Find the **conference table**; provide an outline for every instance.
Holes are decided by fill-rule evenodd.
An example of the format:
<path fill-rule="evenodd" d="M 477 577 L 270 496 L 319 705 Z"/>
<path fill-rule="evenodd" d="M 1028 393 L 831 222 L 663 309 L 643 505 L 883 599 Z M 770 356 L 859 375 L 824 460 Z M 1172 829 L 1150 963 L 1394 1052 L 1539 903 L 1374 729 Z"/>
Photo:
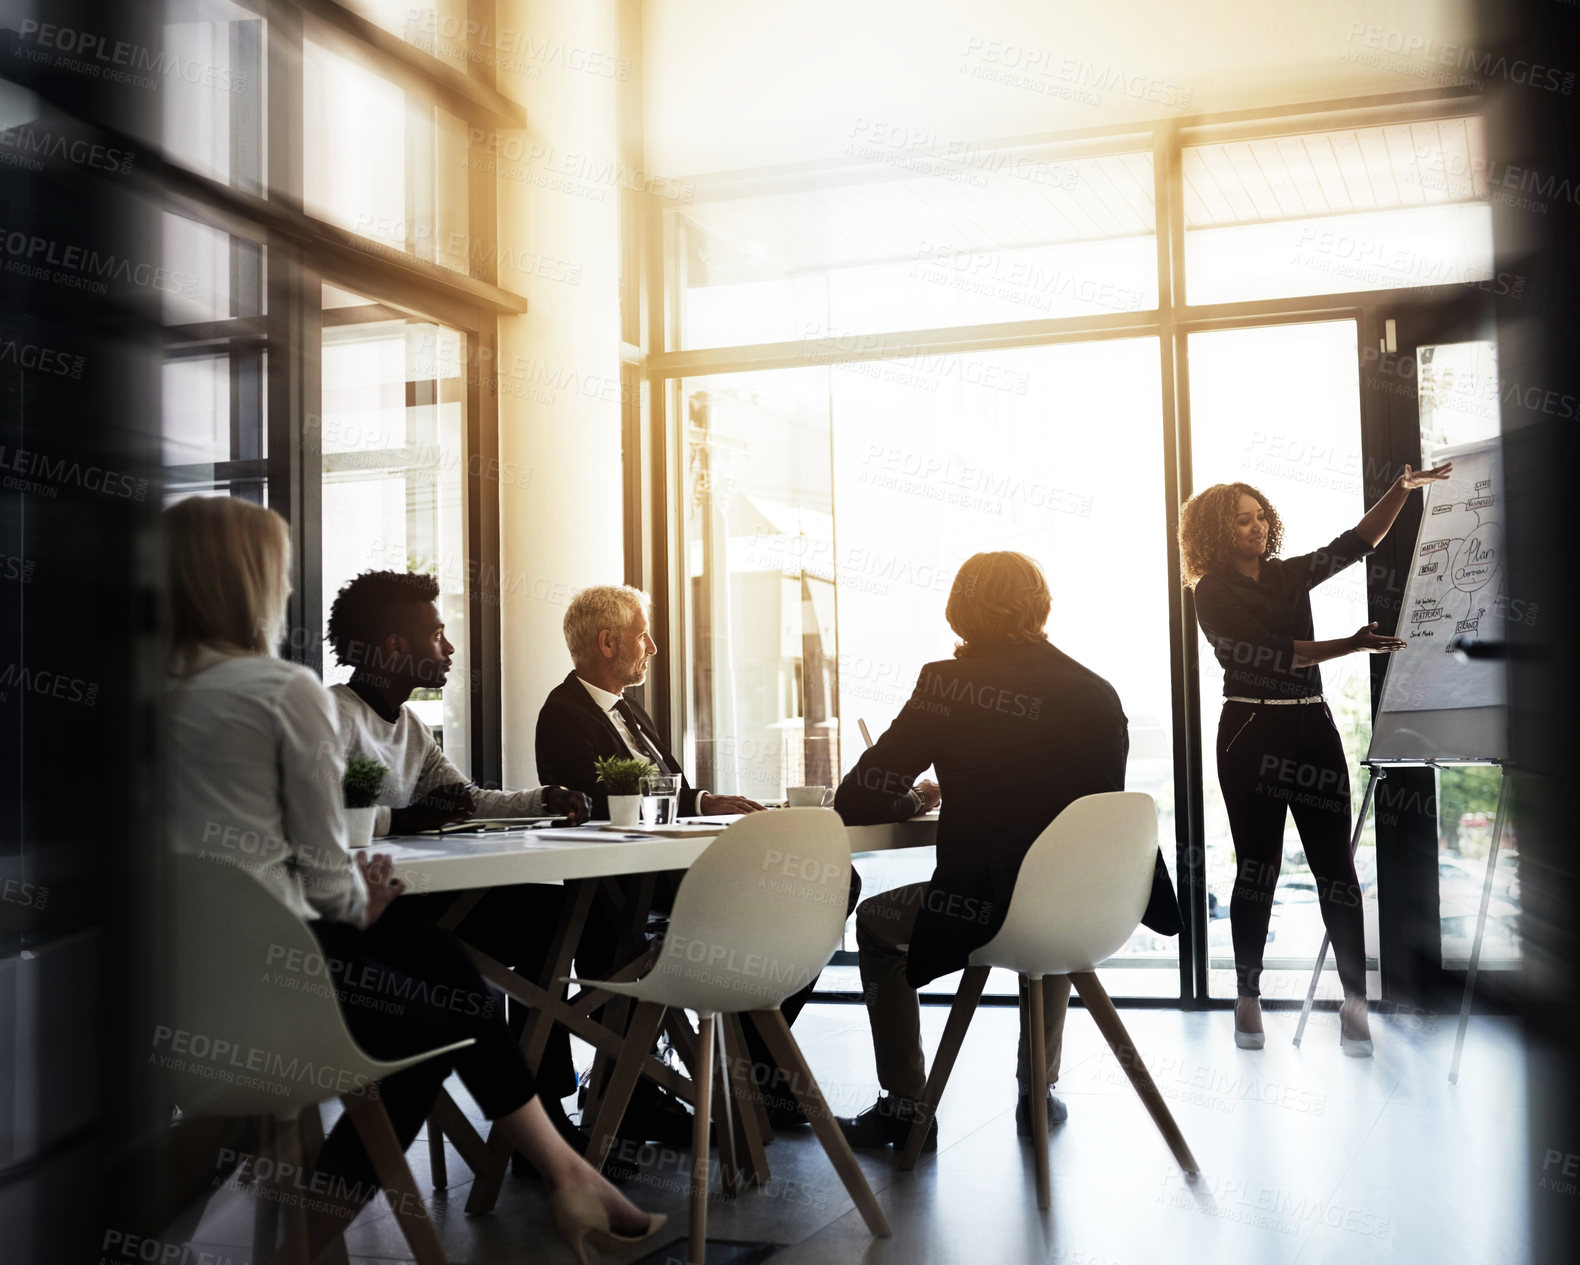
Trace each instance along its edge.
<path fill-rule="evenodd" d="M 540 974 L 534 979 L 467 945 L 484 979 L 530 1010 L 520 1041 L 528 1063 L 536 1072 L 556 1021 L 596 1050 L 586 1121 L 592 1118 L 597 1094 L 624 1046 L 628 999 L 607 991 L 568 984 L 575 949 L 596 900 L 622 933 L 621 955 L 610 982 L 638 979 L 650 968 L 657 950 L 643 935 L 658 874 L 686 870 L 737 816 L 683 819 L 669 827 L 620 829 L 596 820 L 575 828 L 530 828 L 477 832 L 459 828 L 435 834 L 375 838 L 372 849 L 391 856 L 394 876 L 412 893 L 454 893 L 437 924 L 453 931 L 491 888 L 520 884 L 561 884 L 568 890 Z M 430 1157 L 436 1186 L 447 1185 L 443 1140 L 447 1136 L 475 1175 L 465 1211 L 478 1214 L 493 1207 L 509 1163 L 510 1147 L 497 1129 L 484 1139 L 446 1092 L 441 1092 L 429 1120 Z M 752 1094 L 743 1032 L 737 1016 L 724 1022 L 721 1083 L 741 1109 L 732 1113 L 732 1138 L 721 1139 L 725 1189 L 733 1194 L 737 1174 L 732 1154 L 739 1148 L 745 1173 L 760 1184 L 769 1179 L 763 1144 L 773 1136 L 758 1095 Z M 931 846 L 936 839 L 937 811 L 901 823 L 847 827 L 852 855 Z M 649 1052 L 640 1073 L 694 1106 L 698 1097 L 691 1079 Z M 688 1070 L 696 1067 L 696 1033 L 683 1015 L 671 1013 L 664 1024 L 672 1046 Z"/>

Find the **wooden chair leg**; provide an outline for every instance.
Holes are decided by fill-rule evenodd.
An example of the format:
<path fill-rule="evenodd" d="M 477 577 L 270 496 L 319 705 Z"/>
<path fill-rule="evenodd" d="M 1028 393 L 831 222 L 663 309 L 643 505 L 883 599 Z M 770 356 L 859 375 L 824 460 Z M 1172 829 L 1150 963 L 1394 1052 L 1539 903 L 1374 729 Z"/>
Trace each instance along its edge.
<path fill-rule="evenodd" d="M 708 1138 L 711 1113 L 712 1072 L 715 1016 L 710 1013 L 699 1014 L 699 1035 L 696 1073 L 697 1103 L 693 1121 L 693 1151 L 690 1190 L 690 1217 L 688 1262 L 692 1265 L 706 1265 L 707 1200 L 709 1168 Z"/>
<path fill-rule="evenodd" d="M 694 1081 L 697 1073 L 697 1055 L 699 1036 L 691 1030 L 685 1011 L 671 1010 L 666 1014 L 662 1029 L 669 1037 L 672 1047 Z"/>
<path fill-rule="evenodd" d="M 736 1139 L 734 1112 L 728 1079 L 728 1062 L 722 1053 L 725 1015 L 716 1015 L 712 1023 L 713 1035 L 711 1053 L 714 1066 L 711 1081 L 712 1086 L 715 1145 L 719 1155 L 721 1174 L 721 1191 L 725 1197 L 732 1198 L 736 1196 L 739 1175 L 735 1143 Z"/>
<path fill-rule="evenodd" d="M 793 1093 L 870 1231 L 877 1237 L 889 1237 L 892 1233 L 886 1218 L 823 1097 L 781 1011 L 776 1009 L 748 1012 L 775 1061 L 790 1074 Z"/>
<path fill-rule="evenodd" d="M 282 1265 L 308 1265 L 306 1210 L 299 1195 L 282 1182 L 281 1199 L 282 1242 L 279 1253 L 274 1259 Z M 302 1169 L 302 1153 L 301 1138 L 297 1116 L 277 1121 L 277 1136 L 276 1159 L 282 1172 L 299 1173 Z"/>
<path fill-rule="evenodd" d="M 510 1163 L 513 1147 L 497 1123 L 491 1126 L 486 1139 L 479 1139 L 480 1145 L 467 1161 L 473 1172 L 473 1179 L 464 1208 L 467 1215 L 479 1215 L 492 1209 L 497 1199 Z"/>
<path fill-rule="evenodd" d="M 444 1142 L 444 1132 L 436 1115 L 430 1112 L 426 1121 L 427 1143 L 432 1184 L 436 1190 L 448 1188 L 447 1157 Z"/>
<path fill-rule="evenodd" d="M 1199 1167 L 1163 1098 L 1141 1060 L 1111 1001 L 1094 972 L 1070 974 L 1073 985 L 1163 1136 L 1176 1160 L 1187 1175 L 1196 1176 L 1199 1172 Z"/>
<path fill-rule="evenodd" d="M 315 1168 L 325 1140 L 320 1104 L 312 1104 L 301 1111 L 298 1120 L 302 1151 L 302 1164 L 304 1172 L 311 1172 Z M 309 1240 L 309 1257 L 320 1265 L 348 1265 L 348 1255 L 343 1236 L 336 1233 L 314 1256 Z"/>
<path fill-rule="evenodd" d="M 428 1122 L 430 1145 L 436 1133 L 442 1139 L 447 1138 L 474 1173 L 497 1161 L 489 1146 L 445 1089 L 441 1088 L 430 1111 Z M 508 1156 L 498 1163 L 508 1167 Z"/>
<path fill-rule="evenodd" d="M 1029 997 L 1030 1049 L 1031 1074 L 1030 1085 L 1034 1156 L 1038 1207 L 1045 1210 L 1051 1206 L 1051 1183 L 1048 1135 L 1046 1068 L 1046 1043 L 1044 1027 L 1044 1013 L 1043 976 L 1021 976 L 1027 987 Z"/>
<path fill-rule="evenodd" d="M 929 1076 L 922 1103 L 907 1140 L 899 1165 L 900 1170 L 913 1170 L 921 1152 L 930 1123 L 934 1117 L 971 1020 L 978 1005 L 990 972 L 989 967 L 969 966 L 964 970 Z"/>
<path fill-rule="evenodd" d="M 363 1145 L 414 1259 L 421 1265 L 446 1265 L 446 1258 L 435 1227 L 413 1177 L 383 1104 L 364 1095 L 346 1094 L 341 1100 Z"/>
<path fill-rule="evenodd" d="M 597 1116 L 589 1132 L 588 1160 L 596 1167 L 601 1165 L 614 1141 L 615 1133 L 622 1119 L 650 1048 L 663 1021 L 666 1008 L 656 1003 L 643 1001 L 635 1007 L 622 1049 L 609 1078 L 608 1088 L 601 1101 Z"/>
<path fill-rule="evenodd" d="M 258 1138 L 254 1157 L 250 1165 L 254 1196 L 253 1245 L 252 1260 L 261 1263 L 274 1260 L 280 1205 L 266 1194 L 266 1185 L 259 1176 L 260 1160 L 275 1158 L 277 1122 L 273 1116 L 258 1116 Z"/>
<path fill-rule="evenodd" d="M 726 1061 L 732 1093 L 735 1101 L 737 1124 L 740 1134 L 740 1149 L 750 1166 L 749 1175 L 751 1180 L 762 1186 L 770 1179 L 770 1173 L 765 1151 L 764 1135 L 771 1137 L 761 1099 L 752 1082 L 751 1067 L 739 1014 L 721 1016 Z"/>

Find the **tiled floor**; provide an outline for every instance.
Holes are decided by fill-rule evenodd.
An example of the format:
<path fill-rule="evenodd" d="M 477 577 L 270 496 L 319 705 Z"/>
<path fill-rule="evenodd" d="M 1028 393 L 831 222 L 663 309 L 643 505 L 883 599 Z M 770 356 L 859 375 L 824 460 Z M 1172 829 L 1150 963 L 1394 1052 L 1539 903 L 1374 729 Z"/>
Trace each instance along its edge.
<path fill-rule="evenodd" d="M 712 1237 L 782 1242 L 774 1265 L 871 1263 L 1137 1265 L 1185 1260 L 1270 1265 L 1384 1261 L 1525 1262 L 1532 1177 L 1527 1171 L 1523 1057 L 1514 1020 L 1479 1018 L 1472 1023 L 1459 1085 L 1446 1080 L 1454 1035 L 1452 1018 L 1373 1018 L 1377 1056 L 1363 1061 L 1341 1056 L 1333 1013 L 1315 1015 L 1302 1048 L 1291 1046 L 1295 1015 L 1270 1012 L 1266 1050 L 1241 1052 L 1232 1045 L 1230 1012 L 1122 1011 L 1203 1169 L 1200 1180 L 1187 1184 L 1086 1013 L 1072 1010 L 1059 1089 L 1070 1115 L 1051 1141 L 1053 1207 L 1036 1209 L 1031 1151 L 1014 1130 L 1013 1009 L 983 1008 L 974 1021 L 940 1112 L 940 1150 L 905 1175 L 885 1153 L 863 1153 L 860 1161 L 895 1231 L 891 1240 L 871 1239 L 810 1132 L 781 1137 L 770 1147 L 771 1183 L 709 1208 Z M 462 1265 L 572 1261 L 548 1223 L 540 1185 L 511 1176 L 493 1213 L 470 1219 L 462 1211 L 471 1174 L 451 1152 L 449 1191 L 435 1192 L 430 1205 L 449 1259 Z M 853 1114 L 876 1095 L 865 1012 L 855 1006 L 809 1006 L 794 1029 L 835 1111 Z M 626 1191 L 643 1207 L 668 1212 L 675 1238 L 686 1226 L 686 1156 L 654 1152 Z M 227 1190 L 213 1199 L 191 1242 L 239 1262 L 251 1255 L 251 1196 Z M 348 1241 L 353 1265 L 412 1260 L 388 1207 L 380 1200 L 353 1225 Z M 430 1190 L 426 1146 L 419 1143 L 408 1154 L 421 1191 Z M 932 1006 L 923 1011 L 926 1046 L 934 1047 L 947 1012 Z M 457 1102 L 472 1108 L 465 1091 L 452 1084 Z M 617 1265 L 643 1254 L 606 1258 Z"/>

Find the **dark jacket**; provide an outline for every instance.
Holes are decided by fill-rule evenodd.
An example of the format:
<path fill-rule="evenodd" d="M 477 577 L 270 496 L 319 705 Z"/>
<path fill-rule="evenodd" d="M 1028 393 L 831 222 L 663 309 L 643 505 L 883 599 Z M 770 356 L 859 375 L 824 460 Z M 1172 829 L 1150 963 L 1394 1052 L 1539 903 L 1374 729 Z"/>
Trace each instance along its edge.
<path fill-rule="evenodd" d="M 592 817 L 605 819 L 609 816 L 607 795 L 595 782 L 594 760 L 608 756 L 627 757 L 631 754 L 614 725 L 594 701 L 573 671 L 549 693 L 537 720 L 535 747 L 539 781 L 544 785 L 558 785 L 587 794 L 593 799 Z M 675 759 L 650 716 L 636 701 L 626 699 L 645 738 L 662 755 L 672 771 L 683 777 L 677 812 L 682 816 L 696 816 L 698 792 L 687 783 L 679 761 Z"/>
<path fill-rule="evenodd" d="M 912 695 L 893 724 L 861 758 L 839 787 L 834 806 L 848 825 L 899 821 L 911 816 L 915 807 L 907 792 L 924 769 L 934 766 L 943 797 L 937 833 L 937 864 L 910 941 L 907 976 L 914 987 L 964 967 L 971 952 L 991 939 L 1003 924 L 1018 869 L 1031 844 L 1067 805 L 1083 795 L 1123 790 L 1128 743 L 1127 720 L 1113 686 L 1045 641 L 1007 645 L 967 657 L 926 664 Z M 1162 935 L 1179 934 L 1183 920 L 1159 852 L 1145 925 Z"/>

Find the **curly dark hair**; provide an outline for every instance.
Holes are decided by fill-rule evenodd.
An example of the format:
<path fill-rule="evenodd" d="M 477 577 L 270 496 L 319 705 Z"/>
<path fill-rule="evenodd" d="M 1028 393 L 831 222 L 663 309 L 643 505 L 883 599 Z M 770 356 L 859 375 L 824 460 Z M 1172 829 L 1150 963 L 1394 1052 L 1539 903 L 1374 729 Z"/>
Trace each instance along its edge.
<path fill-rule="evenodd" d="M 1276 557 L 1283 544 L 1283 523 L 1269 499 L 1253 486 L 1240 482 L 1214 485 L 1192 496 L 1182 508 L 1178 532 L 1183 584 L 1191 588 L 1206 574 L 1229 564 L 1235 533 L 1235 521 L 1240 496 L 1248 494 L 1261 504 L 1268 520 L 1268 534 L 1263 557 Z"/>
<path fill-rule="evenodd" d="M 405 612 L 401 609 L 438 600 L 440 588 L 436 575 L 377 570 L 362 573 L 341 588 L 331 606 L 326 637 L 341 665 L 357 666 L 365 662 L 369 648 L 379 646 L 391 631 L 403 631 Z"/>
<path fill-rule="evenodd" d="M 963 658 L 992 651 L 1009 644 L 1046 640 L 1045 626 L 1051 610 L 1051 595 L 1041 570 L 1031 558 L 1017 552 L 1003 551 L 974 554 L 963 564 L 954 581 L 946 608 L 946 620 L 963 641 L 955 650 L 955 657 Z"/>

